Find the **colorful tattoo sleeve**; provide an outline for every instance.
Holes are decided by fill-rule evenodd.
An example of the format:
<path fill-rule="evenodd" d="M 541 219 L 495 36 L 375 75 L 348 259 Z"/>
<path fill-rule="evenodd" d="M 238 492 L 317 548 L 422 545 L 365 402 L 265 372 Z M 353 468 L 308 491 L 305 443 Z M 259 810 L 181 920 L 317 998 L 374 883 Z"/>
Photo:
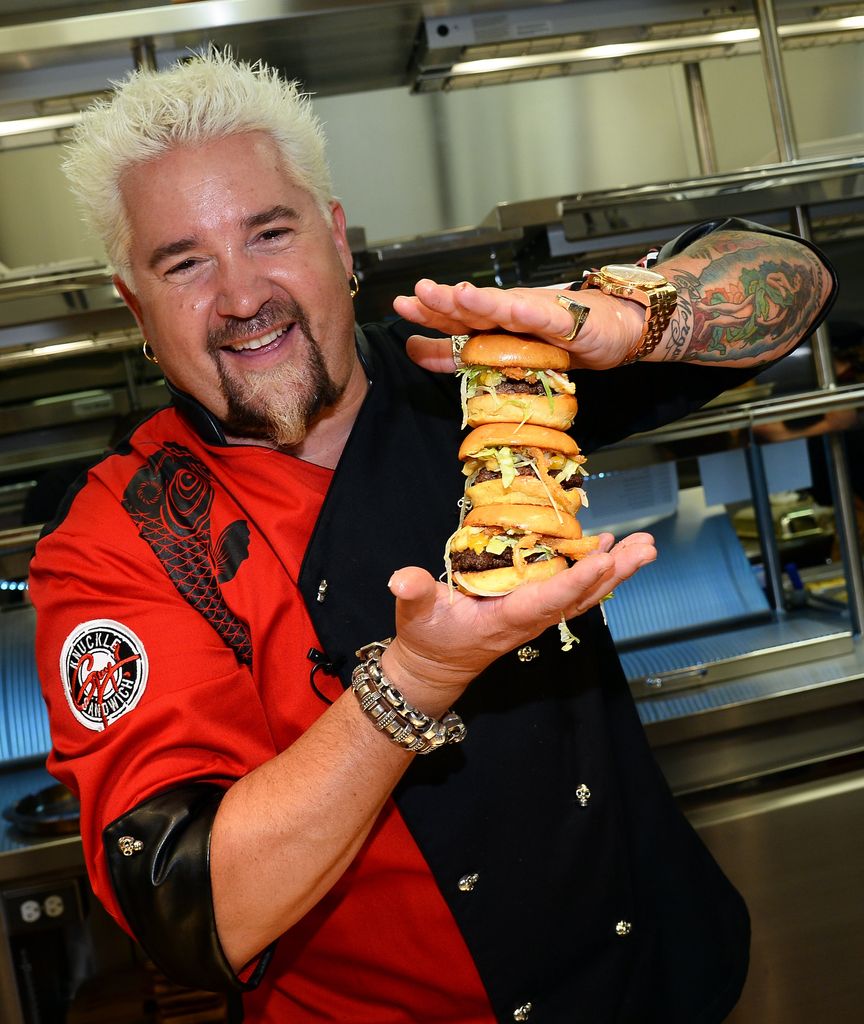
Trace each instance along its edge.
<path fill-rule="evenodd" d="M 783 238 L 730 231 L 706 236 L 683 253 L 681 263 L 693 265 L 685 269 L 669 267 L 667 277 L 679 290 L 678 312 L 667 339 L 667 359 L 703 362 L 731 362 L 742 359 L 766 362 L 780 356 L 812 329 L 832 290 L 830 276 L 814 252 L 805 246 Z"/>

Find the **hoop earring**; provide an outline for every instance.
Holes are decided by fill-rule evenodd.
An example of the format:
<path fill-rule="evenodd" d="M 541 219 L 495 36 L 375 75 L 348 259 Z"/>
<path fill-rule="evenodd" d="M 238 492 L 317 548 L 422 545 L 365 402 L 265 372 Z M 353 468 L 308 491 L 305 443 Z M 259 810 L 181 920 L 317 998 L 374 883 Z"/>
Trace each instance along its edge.
<path fill-rule="evenodd" d="M 158 365 L 159 361 L 153 352 L 148 340 L 145 339 L 142 346 L 142 354 L 147 360 L 155 365 Z"/>
<path fill-rule="evenodd" d="M 360 287 L 359 281 L 356 275 L 353 272 L 349 278 L 349 294 L 352 299 L 359 293 Z"/>

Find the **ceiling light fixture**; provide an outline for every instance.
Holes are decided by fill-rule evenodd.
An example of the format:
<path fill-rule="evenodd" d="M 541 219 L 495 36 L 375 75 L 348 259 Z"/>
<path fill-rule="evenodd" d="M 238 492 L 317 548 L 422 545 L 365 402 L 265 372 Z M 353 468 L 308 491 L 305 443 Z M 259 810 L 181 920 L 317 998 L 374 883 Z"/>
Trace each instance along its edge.
<path fill-rule="evenodd" d="M 459 60 L 448 67 L 439 65 L 420 69 L 415 86 L 418 91 L 426 91 L 502 82 L 537 77 L 571 74 L 577 71 L 601 70 L 601 66 L 636 66 L 670 60 L 691 61 L 758 51 L 759 31 L 755 26 L 677 36 L 673 33 L 661 38 L 606 43 L 562 50 L 560 37 L 550 36 L 531 40 L 531 52 L 470 59 L 471 51 L 490 47 L 465 47 L 462 52 L 468 59 Z M 783 43 L 794 46 L 852 40 L 864 31 L 864 15 L 779 25 L 778 33 Z"/>

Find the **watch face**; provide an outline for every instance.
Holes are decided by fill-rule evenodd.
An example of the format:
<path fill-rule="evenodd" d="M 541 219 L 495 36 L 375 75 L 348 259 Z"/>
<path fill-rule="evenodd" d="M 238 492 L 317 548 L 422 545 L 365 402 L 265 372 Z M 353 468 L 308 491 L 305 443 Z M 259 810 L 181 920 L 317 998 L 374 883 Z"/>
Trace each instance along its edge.
<path fill-rule="evenodd" d="M 602 273 L 614 283 L 626 284 L 638 288 L 649 288 L 666 283 L 666 279 L 660 274 L 633 265 L 607 265 L 602 268 Z"/>

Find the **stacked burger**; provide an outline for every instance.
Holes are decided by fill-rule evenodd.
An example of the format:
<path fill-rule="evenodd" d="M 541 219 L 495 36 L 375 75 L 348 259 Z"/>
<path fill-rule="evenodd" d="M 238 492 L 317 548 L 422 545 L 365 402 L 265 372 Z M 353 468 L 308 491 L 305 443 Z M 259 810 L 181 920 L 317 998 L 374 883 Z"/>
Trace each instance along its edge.
<path fill-rule="evenodd" d="M 448 541 L 446 555 L 448 576 L 462 592 L 477 596 L 500 596 L 529 581 L 546 579 L 597 548 L 598 538 L 584 538 L 576 514 L 587 501 L 582 484 L 585 472 L 579 446 L 566 432 L 578 411 L 574 385 L 565 376 L 570 363 L 567 351 L 527 336 L 486 332 L 467 339 L 460 353 L 462 384 L 463 426 L 473 427 L 458 451 L 467 478 L 461 525 Z"/>

